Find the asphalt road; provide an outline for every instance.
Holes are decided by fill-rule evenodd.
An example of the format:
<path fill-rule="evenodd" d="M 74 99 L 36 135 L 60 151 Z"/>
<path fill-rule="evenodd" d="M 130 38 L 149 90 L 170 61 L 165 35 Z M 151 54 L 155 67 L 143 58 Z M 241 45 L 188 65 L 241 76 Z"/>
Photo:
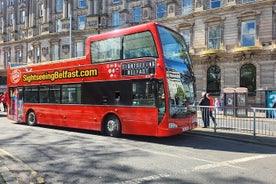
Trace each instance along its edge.
<path fill-rule="evenodd" d="M 31 183 L 77 184 L 124 183 L 128 184 L 147 183 L 153 184 L 172 183 L 176 184 L 189 183 L 252 183 L 269 184 L 275 183 L 276 161 L 276 148 L 272 147 L 205 136 L 190 134 L 182 134 L 177 136 L 166 138 L 161 138 L 134 136 L 124 136 L 120 138 L 105 137 L 96 132 L 46 127 L 30 127 L 25 125 L 12 123 L 4 117 L 0 117 L 0 161 L 17 179 L 19 183 Z"/>

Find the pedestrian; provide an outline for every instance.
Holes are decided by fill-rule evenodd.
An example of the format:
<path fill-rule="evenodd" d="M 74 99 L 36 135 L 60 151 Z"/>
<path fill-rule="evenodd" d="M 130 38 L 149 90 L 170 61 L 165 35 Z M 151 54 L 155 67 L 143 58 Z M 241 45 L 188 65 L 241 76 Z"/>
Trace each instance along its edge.
<path fill-rule="evenodd" d="M 4 94 L 2 93 L 0 93 L 0 111 L 4 111 Z"/>
<path fill-rule="evenodd" d="M 209 112 L 210 110 L 209 115 L 210 116 L 215 126 L 216 126 L 216 121 L 214 115 L 213 117 L 214 105 L 214 100 L 209 94 L 208 92 L 206 95 L 206 96 L 209 100 L 210 101 L 210 105 Z"/>
<path fill-rule="evenodd" d="M 203 128 L 207 128 L 209 125 L 209 118 L 210 114 L 209 116 L 210 110 L 209 112 L 210 101 L 207 97 L 205 92 L 202 92 L 202 96 L 199 102 L 199 106 L 201 106 L 200 108 L 202 115 L 202 119 L 204 123 L 204 124 Z"/>
<path fill-rule="evenodd" d="M 216 114 L 218 114 L 220 106 L 220 102 L 219 102 L 218 98 L 215 98 L 215 102 L 214 103 Z"/>

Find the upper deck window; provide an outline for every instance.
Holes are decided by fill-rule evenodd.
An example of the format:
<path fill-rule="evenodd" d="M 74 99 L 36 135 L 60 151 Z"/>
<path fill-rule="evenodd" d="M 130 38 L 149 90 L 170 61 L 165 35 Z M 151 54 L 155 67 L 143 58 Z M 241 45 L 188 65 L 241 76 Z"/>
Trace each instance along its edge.
<path fill-rule="evenodd" d="M 148 32 L 144 32 L 128 35 L 125 36 L 123 46 L 124 50 L 123 55 L 123 59 L 137 58 L 142 57 L 157 57 L 157 53 L 154 41 L 152 36 L 150 32 L 146 31 Z"/>
<path fill-rule="evenodd" d="M 163 51 L 163 52 L 165 59 L 177 62 L 189 64 L 190 66 L 190 62 L 191 62 L 188 54 L 188 50 L 184 39 L 181 35 L 176 33 L 171 30 L 165 28 L 161 26 L 158 26 L 158 30 L 160 35 Z"/>
<path fill-rule="evenodd" d="M 109 38 L 109 39 L 92 42 L 91 47 L 92 59 L 93 63 L 96 63 L 110 61 L 119 60 L 120 58 L 121 41 L 120 37 L 115 37 L 113 38 Z"/>
<path fill-rule="evenodd" d="M 148 31 L 144 32 L 143 32 L 127 35 L 120 37 L 116 37 L 103 40 L 96 41 L 91 43 L 91 46 L 92 62 L 95 63 L 111 61 L 114 61 L 122 59 L 130 59 L 144 57 L 158 57 L 157 52 L 154 40 L 151 33 Z"/>

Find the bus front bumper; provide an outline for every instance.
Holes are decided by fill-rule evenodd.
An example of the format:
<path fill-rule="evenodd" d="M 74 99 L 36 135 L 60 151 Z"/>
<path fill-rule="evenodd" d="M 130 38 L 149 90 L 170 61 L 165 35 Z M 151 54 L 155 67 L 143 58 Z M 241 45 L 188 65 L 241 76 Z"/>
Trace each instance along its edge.
<path fill-rule="evenodd" d="M 157 137 L 163 137 L 175 135 L 180 134 L 184 132 L 190 131 L 198 126 L 198 124 L 196 116 L 195 117 L 183 120 L 173 119 L 169 119 L 168 124 L 166 128 L 162 127 L 160 127 L 158 128 Z"/>

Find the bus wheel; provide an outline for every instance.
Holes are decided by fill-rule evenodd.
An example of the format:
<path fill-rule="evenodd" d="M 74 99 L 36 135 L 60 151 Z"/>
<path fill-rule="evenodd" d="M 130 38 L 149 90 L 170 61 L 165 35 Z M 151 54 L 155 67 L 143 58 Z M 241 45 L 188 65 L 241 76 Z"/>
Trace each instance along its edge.
<path fill-rule="evenodd" d="M 34 111 L 29 111 L 27 115 L 27 123 L 29 126 L 33 126 L 36 125 L 37 121 L 36 123 L 37 119 L 36 121 L 36 115 Z"/>
<path fill-rule="evenodd" d="M 112 115 L 110 115 L 106 117 L 104 121 L 103 131 L 105 135 L 116 137 L 119 137 L 121 134 L 121 127 L 120 120 L 116 117 L 118 116 Z"/>

